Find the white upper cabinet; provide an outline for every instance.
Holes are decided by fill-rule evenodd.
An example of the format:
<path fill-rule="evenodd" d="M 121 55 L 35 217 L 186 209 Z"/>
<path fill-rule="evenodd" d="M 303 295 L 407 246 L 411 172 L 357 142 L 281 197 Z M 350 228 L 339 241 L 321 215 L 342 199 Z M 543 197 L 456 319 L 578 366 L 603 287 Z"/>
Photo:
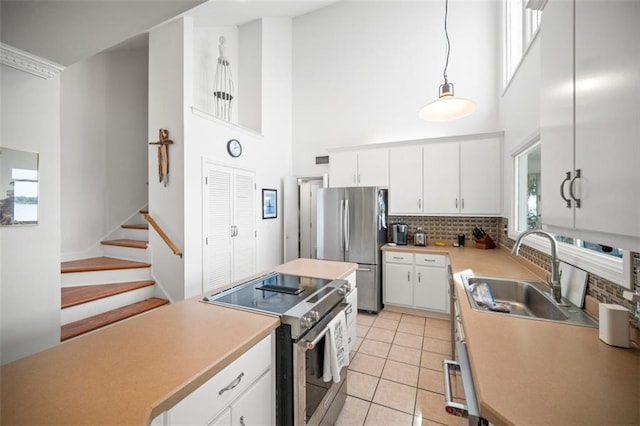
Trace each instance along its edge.
<path fill-rule="evenodd" d="M 417 214 L 422 213 L 422 205 L 423 191 L 422 187 L 423 177 L 423 148 L 420 146 L 410 146 L 406 147 L 391 148 L 389 155 L 389 211 L 393 214 Z"/>
<path fill-rule="evenodd" d="M 374 186 L 387 187 L 389 184 L 389 149 L 369 149 L 367 150 L 338 152 L 330 154 L 330 163 L 329 183 L 330 187 L 337 187 Z"/>
<path fill-rule="evenodd" d="M 460 213 L 488 215 L 500 214 L 502 202 L 501 196 L 502 176 L 501 170 L 502 152 L 501 139 L 485 139 L 460 143 Z"/>
<path fill-rule="evenodd" d="M 542 82 L 543 92 L 541 116 L 543 225 L 612 234 L 608 241 L 618 241 L 615 236 L 640 237 L 640 143 L 640 116 L 637 102 L 640 94 L 640 2 L 615 1 L 607 2 L 578 1 L 572 2 L 548 2 L 542 26 Z M 571 26 L 574 21 L 575 26 L 572 38 Z"/>
<path fill-rule="evenodd" d="M 425 145 L 423 153 L 423 191 L 424 195 L 423 206 L 423 212 L 429 214 L 457 214 L 460 210 L 460 148 L 460 143 L 441 143 L 435 144 Z"/>
<path fill-rule="evenodd" d="M 574 172 L 573 157 L 573 36 L 573 3 L 569 1 L 550 1 L 546 5 L 540 31 L 541 52 L 541 118 L 541 192 L 543 200 L 542 223 L 565 227 L 573 227 L 573 216 L 572 203 L 566 204 L 569 197 L 569 184 Z"/>
<path fill-rule="evenodd" d="M 459 142 L 435 143 L 420 146 L 395 147 L 390 149 L 389 174 L 389 214 L 468 215 L 496 215 L 501 213 L 501 139 L 496 137 Z"/>
<path fill-rule="evenodd" d="M 329 177 L 329 187 L 346 187 L 357 186 L 358 162 L 358 153 L 355 151 L 348 151 L 346 152 L 338 152 L 330 154 L 330 159 L 329 164 L 330 168 Z"/>

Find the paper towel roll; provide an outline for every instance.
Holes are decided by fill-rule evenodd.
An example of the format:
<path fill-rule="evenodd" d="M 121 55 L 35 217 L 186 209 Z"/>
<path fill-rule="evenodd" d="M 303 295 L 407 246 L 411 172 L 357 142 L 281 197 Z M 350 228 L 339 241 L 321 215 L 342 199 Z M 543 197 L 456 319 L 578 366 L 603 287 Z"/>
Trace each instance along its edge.
<path fill-rule="evenodd" d="M 614 304 L 605 304 L 601 303 L 599 306 L 599 338 L 608 345 L 627 348 L 630 348 L 629 331 L 629 310 L 621 306 Z"/>

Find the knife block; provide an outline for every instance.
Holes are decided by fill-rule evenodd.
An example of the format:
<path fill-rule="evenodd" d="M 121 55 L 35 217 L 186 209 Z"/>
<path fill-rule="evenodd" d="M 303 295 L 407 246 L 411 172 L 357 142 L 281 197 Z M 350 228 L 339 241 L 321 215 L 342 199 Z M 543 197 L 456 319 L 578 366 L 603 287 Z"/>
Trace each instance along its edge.
<path fill-rule="evenodd" d="M 475 239 L 475 248 L 480 249 L 491 249 L 496 248 L 496 245 L 489 235 L 485 234 L 481 239 Z"/>

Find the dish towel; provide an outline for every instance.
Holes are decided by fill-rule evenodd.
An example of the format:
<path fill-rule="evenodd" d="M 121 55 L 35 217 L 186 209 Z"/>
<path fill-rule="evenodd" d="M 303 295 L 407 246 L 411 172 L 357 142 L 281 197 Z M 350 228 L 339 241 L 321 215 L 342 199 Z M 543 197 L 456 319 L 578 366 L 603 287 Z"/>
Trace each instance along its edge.
<path fill-rule="evenodd" d="M 340 382 L 340 370 L 349 364 L 348 337 L 348 333 L 346 325 L 346 314 L 342 312 L 331 320 L 327 326 L 328 330 L 325 336 L 325 347 L 323 371 L 323 381 L 327 382 L 333 379 L 335 383 Z"/>

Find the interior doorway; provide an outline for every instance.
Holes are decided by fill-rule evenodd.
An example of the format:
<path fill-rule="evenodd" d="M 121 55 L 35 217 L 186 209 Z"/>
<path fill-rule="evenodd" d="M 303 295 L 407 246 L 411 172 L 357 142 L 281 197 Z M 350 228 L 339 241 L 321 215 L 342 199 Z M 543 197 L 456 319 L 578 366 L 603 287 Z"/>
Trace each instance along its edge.
<path fill-rule="evenodd" d="M 323 179 L 320 177 L 312 178 L 298 178 L 299 198 L 299 257 L 313 259 L 317 258 L 317 235 L 316 231 L 317 217 L 317 190 L 323 187 Z"/>

